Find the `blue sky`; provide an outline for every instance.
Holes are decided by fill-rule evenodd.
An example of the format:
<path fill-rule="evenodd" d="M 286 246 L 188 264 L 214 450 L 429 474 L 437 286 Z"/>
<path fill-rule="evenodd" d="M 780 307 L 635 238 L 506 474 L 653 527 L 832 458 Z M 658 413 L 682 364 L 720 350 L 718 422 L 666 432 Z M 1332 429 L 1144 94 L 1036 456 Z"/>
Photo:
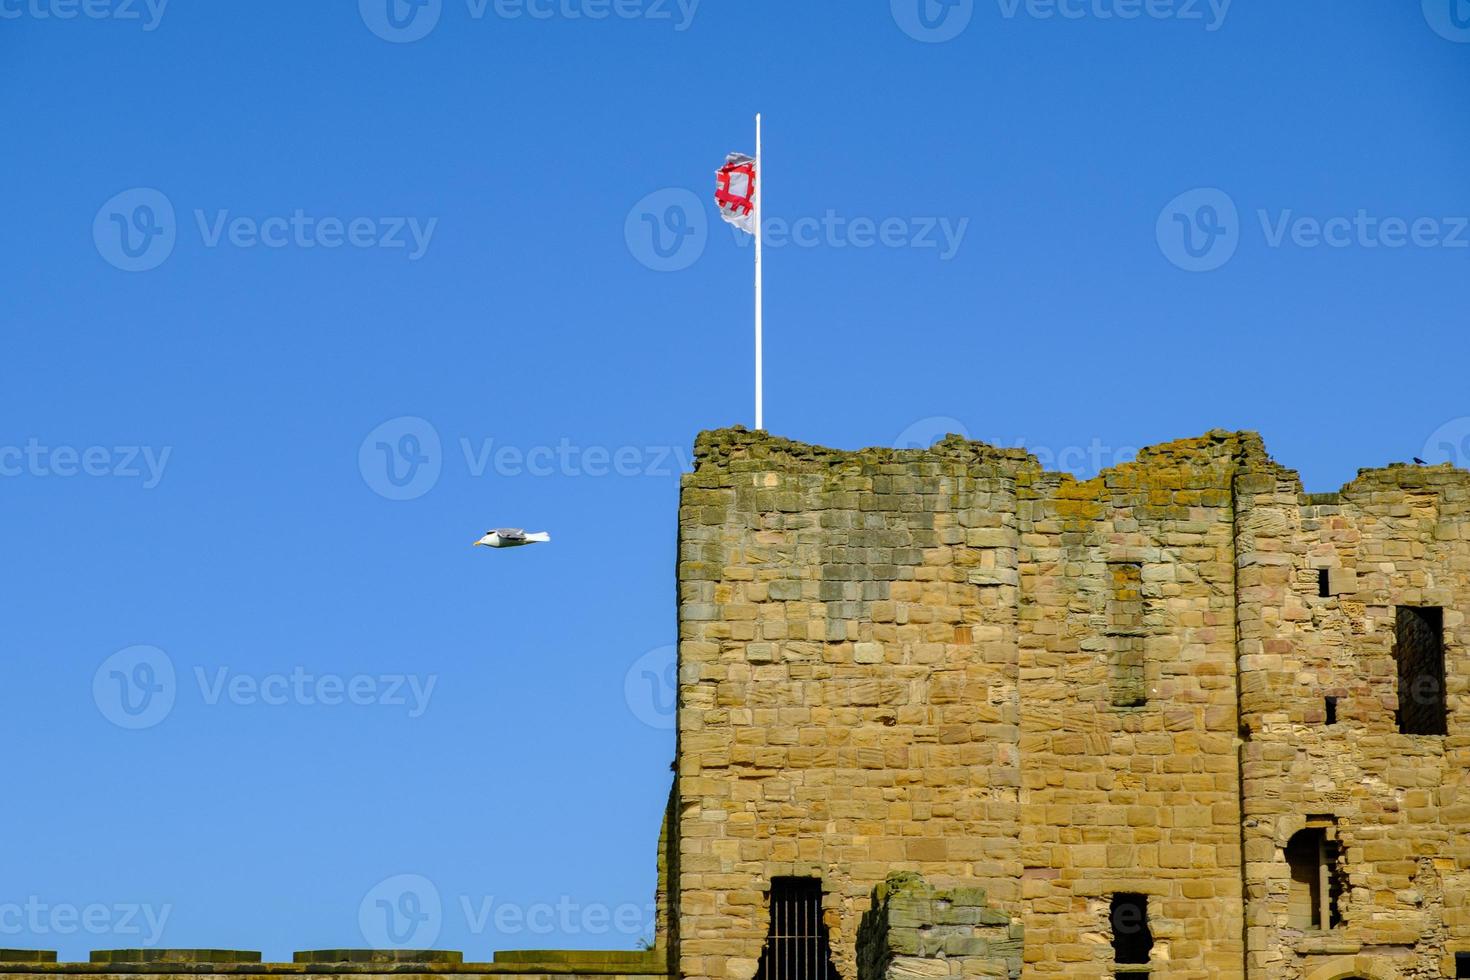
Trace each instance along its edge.
<path fill-rule="evenodd" d="M 1256 428 L 1314 492 L 1337 488 L 1360 468 L 1421 456 L 1470 462 L 1463 290 L 1470 253 L 1470 2 L 1119 0 L 819 3 L 646 0 L 474 0 L 205 3 L 109 0 L 0 0 L 5 232 L 0 238 L 0 519 L 5 541 L 0 722 L 7 764 L 0 888 L 0 946 L 87 950 L 141 945 L 242 947 L 282 959 L 298 948 L 404 943 L 466 950 L 635 946 L 654 884 L 654 847 L 674 754 L 669 712 L 677 474 L 699 429 L 751 421 L 750 250 L 710 206 L 714 170 L 730 150 L 752 150 L 752 114 L 766 115 L 767 424 L 776 434 L 845 447 L 931 441 L 953 427 L 1086 475 L 1143 445 L 1217 428 Z M 487 526 L 551 530 L 554 544 L 506 554 L 468 547 Z"/>

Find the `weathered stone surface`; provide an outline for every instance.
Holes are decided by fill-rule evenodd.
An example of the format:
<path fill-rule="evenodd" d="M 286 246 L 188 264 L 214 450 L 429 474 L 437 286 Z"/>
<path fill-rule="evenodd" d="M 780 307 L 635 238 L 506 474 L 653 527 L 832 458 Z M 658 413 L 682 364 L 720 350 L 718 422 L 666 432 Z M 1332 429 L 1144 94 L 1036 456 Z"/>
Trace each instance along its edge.
<path fill-rule="evenodd" d="M 251 964 L 261 962 L 262 954 L 256 951 L 209 949 L 131 948 L 93 951 L 90 957 L 91 962 L 97 964 Z"/>
<path fill-rule="evenodd" d="M 1022 924 L 1003 911 L 987 906 L 985 890 L 969 886 L 936 891 L 921 876 L 908 872 L 895 872 L 873 890 L 872 903 L 857 929 L 857 980 L 930 980 L 937 977 L 964 976 L 1020 977 L 1022 969 Z"/>
<path fill-rule="evenodd" d="M 858 976 L 857 920 L 891 871 L 918 872 L 941 888 L 969 883 L 985 890 L 986 927 L 1013 922 L 1027 977 L 1101 980 L 1115 973 L 1108 902 L 1119 892 L 1147 895 L 1155 978 L 1306 980 L 1349 955 L 1373 967 L 1332 975 L 1413 980 L 1441 975 L 1450 952 L 1470 949 L 1470 723 L 1470 474 L 1444 467 L 1366 470 L 1339 494 L 1305 496 L 1295 474 L 1271 461 L 1255 434 L 1219 432 L 1154 448 L 1088 482 L 1044 472 L 1028 454 L 950 438 L 928 450 L 839 452 L 734 429 L 701 435 L 679 525 L 681 566 L 681 745 L 678 769 L 678 972 L 687 977 L 749 980 L 729 964 L 755 962 L 768 930 L 764 903 L 735 903 L 728 896 L 764 892 L 777 875 L 820 876 L 827 892 L 825 915 L 841 975 Z M 1442 605 L 1448 663 L 1449 736 L 1398 735 L 1393 608 Z M 1327 817 L 1342 848 L 1342 925 L 1319 937 L 1287 928 L 1285 843 L 1311 817 Z M 990 969 L 973 935 L 936 946 L 920 933 L 892 937 L 894 954 L 977 976 Z M 747 643 L 809 643 L 804 661 L 748 659 Z M 888 916 L 901 932 L 933 911 L 888 898 Z"/>

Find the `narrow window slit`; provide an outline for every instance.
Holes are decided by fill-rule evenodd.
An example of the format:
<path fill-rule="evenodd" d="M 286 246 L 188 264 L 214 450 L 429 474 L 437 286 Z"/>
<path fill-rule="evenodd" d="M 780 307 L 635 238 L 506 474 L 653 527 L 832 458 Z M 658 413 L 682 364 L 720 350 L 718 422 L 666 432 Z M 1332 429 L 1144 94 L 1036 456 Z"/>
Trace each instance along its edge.
<path fill-rule="evenodd" d="M 1145 895 L 1133 893 L 1119 893 L 1114 896 L 1111 903 L 1110 920 L 1113 935 L 1114 961 L 1119 964 L 1148 964 L 1153 945 L 1153 937 L 1148 923 L 1147 899 Z"/>
<path fill-rule="evenodd" d="M 1147 690 L 1145 670 L 1145 602 L 1143 596 L 1142 565 L 1130 562 L 1109 563 L 1110 589 L 1106 604 L 1106 634 L 1111 640 L 1109 690 L 1111 704 L 1115 707 L 1128 708 L 1144 707 L 1147 703 Z"/>
<path fill-rule="evenodd" d="M 1394 654 L 1397 662 L 1398 686 L 1398 703 L 1397 722 L 1401 734 L 1440 736 L 1447 734 L 1447 714 L 1445 690 L 1445 653 L 1443 639 L 1443 610 L 1435 607 L 1399 607 L 1397 611 Z"/>

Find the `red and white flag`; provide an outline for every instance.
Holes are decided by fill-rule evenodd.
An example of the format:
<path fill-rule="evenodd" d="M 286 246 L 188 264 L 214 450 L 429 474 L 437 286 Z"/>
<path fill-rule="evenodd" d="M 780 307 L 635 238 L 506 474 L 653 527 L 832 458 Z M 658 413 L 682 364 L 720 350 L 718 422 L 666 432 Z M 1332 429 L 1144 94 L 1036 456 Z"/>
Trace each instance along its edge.
<path fill-rule="evenodd" d="M 725 221 L 751 234 L 757 234 L 756 202 L 757 180 L 757 163 L 754 158 L 740 153 L 731 153 L 717 174 L 716 202 Z"/>

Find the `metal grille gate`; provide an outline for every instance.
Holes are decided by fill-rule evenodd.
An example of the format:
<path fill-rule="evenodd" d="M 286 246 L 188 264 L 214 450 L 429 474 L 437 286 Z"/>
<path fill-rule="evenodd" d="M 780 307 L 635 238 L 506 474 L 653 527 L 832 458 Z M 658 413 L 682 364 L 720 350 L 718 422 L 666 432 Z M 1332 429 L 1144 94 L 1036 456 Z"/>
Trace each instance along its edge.
<path fill-rule="evenodd" d="M 755 980 L 838 980 L 832 962 L 828 934 L 822 916 L 822 894 L 820 880 L 811 878 L 778 878 L 773 880 L 770 896 L 770 926 L 766 943 Z"/>

